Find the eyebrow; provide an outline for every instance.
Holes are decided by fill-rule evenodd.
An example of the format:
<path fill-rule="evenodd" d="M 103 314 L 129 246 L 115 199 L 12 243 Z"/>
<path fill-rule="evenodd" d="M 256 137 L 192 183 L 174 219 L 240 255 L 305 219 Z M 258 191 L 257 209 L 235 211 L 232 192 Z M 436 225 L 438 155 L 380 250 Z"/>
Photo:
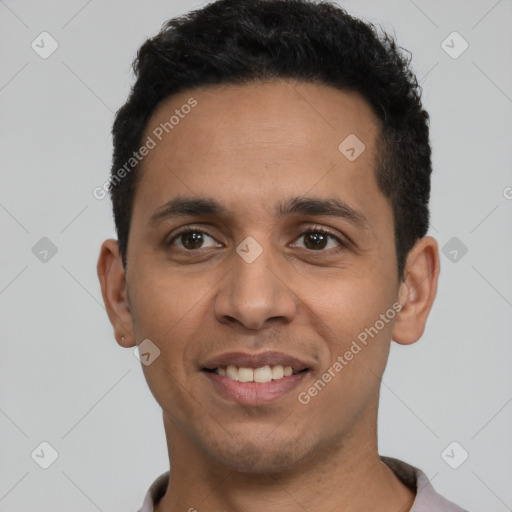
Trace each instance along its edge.
<path fill-rule="evenodd" d="M 358 228 L 365 229 L 370 227 L 370 223 L 366 216 L 360 211 L 350 206 L 344 202 L 336 198 L 332 198 L 322 199 L 306 197 L 296 197 L 280 204 L 278 208 L 278 214 L 282 216 L 290 214 L 303 214 L 315 216 L 329 216 L 344 219 Z"/>
<path fill-rule="evenodd" d="M 277 216 L 285 216 L 293 214 L 302 214 L 314 216 L 328 216 L 344 219 L 356 227 L 364 229 L 370 228 L 370 224 L 367 218 L 362 212 L 335 198 L 322 199 L 310 197 L 295 197 L 280 203 L 276 210 Z M 209 216 L 228 216 L 228 211 L 221 203 L 211 198 L 176 197 L 161 206 L 151 215 L 149 222 L 153 227 L 161 222 L 182 216 L 204 217 Z"/>
<path fill-rule="evenodd" d="M 182 216 L 201 216 L 214 215 L 221 216 L 226 215 L 227 211 L 220 203 L 213 199 L 207 198 L 176 197 L 158 208 L 151 216 L 149 220 L 150 224 L 155 226 L 162 221 Z"/>

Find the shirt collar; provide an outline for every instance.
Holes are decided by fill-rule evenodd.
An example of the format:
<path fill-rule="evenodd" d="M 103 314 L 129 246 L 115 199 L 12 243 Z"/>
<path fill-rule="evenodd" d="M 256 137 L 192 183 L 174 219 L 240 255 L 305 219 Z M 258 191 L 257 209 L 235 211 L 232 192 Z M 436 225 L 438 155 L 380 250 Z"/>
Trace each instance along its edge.
<path fill-rule="evenodd" d="M 407 486 L 416 492 L 416 497 L 410 512 L 468 512 L 453 503 L 445 499 L 435 491 L 426 475 L 419 469 L 397 459 L 381 456 L 381 460 L 390 467 L 400 480 Z M 154 505 L 162 498 L 166 491 L 169 480 L 169 470 L 159 476 L 152 484 L 146 494 L 141 508 L 138 512 L 154 512 Z"/>

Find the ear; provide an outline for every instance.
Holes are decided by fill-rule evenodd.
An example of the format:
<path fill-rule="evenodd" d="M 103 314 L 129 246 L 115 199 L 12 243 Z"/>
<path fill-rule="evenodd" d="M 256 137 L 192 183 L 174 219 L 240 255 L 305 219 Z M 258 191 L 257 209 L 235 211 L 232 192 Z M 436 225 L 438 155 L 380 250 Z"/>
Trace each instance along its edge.
<path fill-rule="evenodd" d="M 125 275 L 120 254 L 117 240 L 111 239 L 104 241 L 101 247 L 97 265 L 97 272 L 100 283 L 102 295 L 109 319 L 114 329 L 114 335 L 119 345 L 123 347 L 131 347 L 136 345 L 135 340 L 132 317 L 128 298 Z"/>
<path fill-rule="evenodd" d="M 433 237 L 428 236 L 418 240 L 408 254 L 405 269 L 405 276 L 400 285 L 398 299 L 403 308 L 399 311 L 393 331 L 392 339 L 398 343 L 406 345 L 416 342 L 423 334 L 428 316 L 437 292 L 437 286 L 440 268 L 438 245 Z"/>

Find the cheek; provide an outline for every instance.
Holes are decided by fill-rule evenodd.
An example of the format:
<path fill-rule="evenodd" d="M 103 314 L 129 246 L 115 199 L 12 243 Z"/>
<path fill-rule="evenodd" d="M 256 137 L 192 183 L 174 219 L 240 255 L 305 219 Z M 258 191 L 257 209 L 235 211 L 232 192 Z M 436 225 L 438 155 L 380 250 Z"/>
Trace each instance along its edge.
<path fill-rule="evenodd" d="M 132 315 L 137 342 L 148 339 L 155 345 L 158 356 L 150 365 L 141 365 L 150 390 L 157 401 L 164 408 L 168 408 L 169 403 L 179 407 L 181 392 L 191 388 L 196 368 L 194 355 L 202 343 L 201 330 L 210 298 L 207 287 L 203 280 L 187 278 L 153 266 L 150 272 L 137 271 L 137 282 L 132 283 Z"/>
<path fill-rule="evenodd" d="M 156 401 L 170 416 L 176 423 L 186 410 L 194 409 L 195 401 L 190 398 L 194 393 L 198 376 L 194 355 L 201 344 L 195 342 L 201 340 L 201 319 L 205 317 L 205 308 L 208 298 L 205 291 L 192 289 L 179 279 L 168 280 L 161 278 L 153 281 L 149 279 L 143 281 L 144 285 L 139 284 L 132 311 L 137 342 L 148 339 L 155 345 L 158 355 L 150 365 L 141 365 L 148 386 Z"/>
<path fill-rule="evenodd" d="M 327 287 L 322 295 L 311 302 L 310 313 L 321 330 L 320 334 L 325 339 L 329 354 L 327 365 L 315 379 L 329 380 L 328 386 L 332 392 L 327 394 L 337 401 L 341 392 L 345 397 L 371 393 L 378 390 L 378 381 L 384 370 L 387 360 L 396 313 L 393 305 L 397 298 L 392 289 L 386 291 L 385 282 L 376 283 L 373 279 L 363 280 L 354 278 L 352 283 L 346 280 Z"/>
<path fill-rule="evenodd" d="M 324 318 L 324 322 L 329 322 L 330 336 L 328 340 L 329 360 L 309 381 L 298 398 L 299 402 L 305 406 L 310 418 L 321 418 L 323 428 L 336 433 L 341 429 L 348 431 L 362 414 L 376 403 L 379 395 L 380 383 L 388 358 L 393 321 L 381 324 L 379 313 L 387 310 L 365 304 L 364 307 L 359 307 L 351 314 L 344 311 L 335 316 L 333 311 L 331 319 Z"/>
<path fill-rule="evenodd" d="M 394 317 L 392 306 L 397 297 L 398 288 L 392 286 L 380 276 L 366 272 L 354 272 L 344 272 L 342 277 L 335 280 L 327 280 L 321 285 L 316 281 L 316 288 L 309 287 L 309 293 L 304 289 L 304 302 L 309 302 L 311 311 L 335 333 L 344 334 L 339 338 L 342 343 L 347 337 L 355 337 L 366 328 L 373 326 L 380 316 L 391 309 L 384 326 L 380 326 L 379 331 L 389 331 L 389 323 Z"/>
<path fill-rule="evenodd" d="M 197 324 L 197 318 L 202 312 L 211 290 L 211 286 L 206 279 L 185 276 L 177 271 L 172 271 L 167 267 L 148 263 L 136 271 L 137 279 L 133 284 L 133 301 L 132 314 L 138 340 L 152 336 L 163 345 L 171 338 L 184 329 L 188 330 Z"/>

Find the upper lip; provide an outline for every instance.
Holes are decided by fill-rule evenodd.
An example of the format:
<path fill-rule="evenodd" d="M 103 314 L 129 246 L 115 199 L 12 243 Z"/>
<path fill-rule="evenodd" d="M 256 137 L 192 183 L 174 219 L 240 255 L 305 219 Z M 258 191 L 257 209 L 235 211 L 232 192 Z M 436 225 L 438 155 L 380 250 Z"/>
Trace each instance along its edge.
<path fill-rule="evenodd" d="M 266 366 L 272 366 L 279 365 L 291 367 L 294 372 L 298 372 L 311 367 L 308 363 L 297 358 L 277 351 L 267 351 L 257 354 L 253 354 L 238 352 L 225 353 L 208 360 L 202 366 L 203 369 L 213 370 L 222 367 L 224 368 L 230 365 L 249 368 L 258 368 Z"/>

